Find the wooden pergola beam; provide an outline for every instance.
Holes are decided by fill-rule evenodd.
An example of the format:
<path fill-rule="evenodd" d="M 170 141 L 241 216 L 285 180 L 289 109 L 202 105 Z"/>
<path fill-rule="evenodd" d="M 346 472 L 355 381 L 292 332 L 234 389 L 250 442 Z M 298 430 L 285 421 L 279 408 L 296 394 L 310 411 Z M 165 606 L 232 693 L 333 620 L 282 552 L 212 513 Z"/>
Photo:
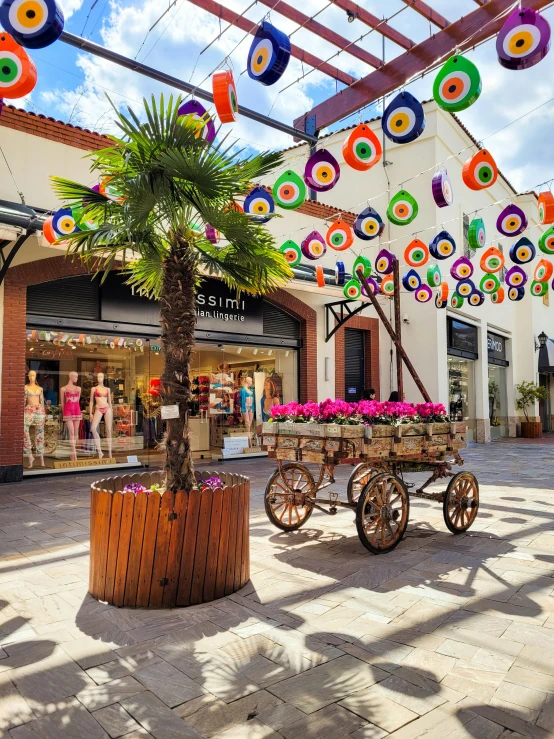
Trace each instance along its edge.
<path fill-rule="evenodd" d="M 190 0 L 188 1 L 200 8 L 250 34 L 254 36 L 259 26 L 241 15 L 239 15 L 236 11 L 230 10 L 214 0 Z M 355 82 L 356 78 L 346 73 L 334 66 L 322 60 L 310 53 L 294 45 L 291 45 L 291 56 L 348 86 Z"/>
<path fill-rule="evenodd" d="M 357 19 L 366 25 L 377 30 L 381 35 L 405 49 L 411 49 L 416 43 L 379 18 L 358 5 L 351 0 L 331 0 L 335 5 L 340 8 L 355 15 Z"/>
<path fill-rule="evenodd" d="M 260 3 L 271 8 L 275 12 L 291 20 L 307 30 L 315 34 L 324 40 L 334 45 L 372 67 L 379 68 L 383 64 L 382 60 L 370 52 L 351 42 L 347 39 L 316 20 L 311 18 L 288 4 L 280 0 L 276 5 L 274 0 L 259 0 Z"/>
<path fill-rule="evenodd" d="M 294 126 L 303 130 L 309 119 L 316 132 L 340 120 L 399 88 L 409 80 L 422 73 L 440 59 L 445 59 L 457 49 L 469 48 L 496 35 L 506 19 L 505 13 L 513 7 L 513 0 L 490 0 L 426 40 L 372 72 L 346 89 L 332 96 L 295 120 Z M 552 0 L 526 0 L 526 7 L 537 10 L 552 4 Z"/>
<path fill-rule="evenodd" d="M 403 0 L 404 3 L 412 8 L 416 12 L 424 17 L 429 21 L 440 28 L 443 29 L 449 26 L 450 22 L 425 2 L 422 0 Z"/>

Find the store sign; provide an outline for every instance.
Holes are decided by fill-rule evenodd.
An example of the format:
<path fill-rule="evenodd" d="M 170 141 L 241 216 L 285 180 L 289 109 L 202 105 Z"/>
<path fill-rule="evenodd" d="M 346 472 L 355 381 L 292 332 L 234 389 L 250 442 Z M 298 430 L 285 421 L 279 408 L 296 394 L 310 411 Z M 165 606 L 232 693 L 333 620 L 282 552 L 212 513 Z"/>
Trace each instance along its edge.
<path fill-rule="evenodd" d="M 206 280 L 200 285 L 197 297 L 197 328 L 201 330 L 225 332 L 263 335 L 263 300 L 244 293 L 239 297 L 222 282 L 215 280 Z"/>
<path fill-rule="evenodd" d="M 161 350 L 161 346 L 159 345 L 151 344 L 150 348 L 152 352 L 159 353 Z"/>
<path fill-rule="evenodd" d="M 488 355 L 489 359 L 506 360 L 506 341 L 505 337 L 488 332 L 487 337 Z"/>
<path fill-rule="evenodd" d="M 477 327 L 454 319 L 449 319 L 449 347 L 462 351 L 478 354 Z"/>

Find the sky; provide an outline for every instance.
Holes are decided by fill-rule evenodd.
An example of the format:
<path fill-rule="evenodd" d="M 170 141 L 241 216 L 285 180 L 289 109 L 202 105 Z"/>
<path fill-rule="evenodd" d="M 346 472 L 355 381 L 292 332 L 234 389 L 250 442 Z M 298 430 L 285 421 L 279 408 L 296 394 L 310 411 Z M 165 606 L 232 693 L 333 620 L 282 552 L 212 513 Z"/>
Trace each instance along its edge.
<path fill-rule="evenodd" d="M 211 73 L 222 64 L 233 70 L 239 103 L 288 124 L 344 86 L 292 58 L 282 79 L 268 88 L 250 79 L 244 70 L 252 36 L 215 18 L 186 0 L 59 0 L 65 15 L 65 29 L 206 89 L 211 89 Z M 458 116 L 476 138 L 485 141 L 503 172 L 518 190 L 534 189 L 541 182 L 554 178 L 554 51 L 532 69 L 517 72 L 504 69 L 497 61 L 494 38 L 467 55 L 479 68 L 484 88 L 478 102 Z M 38 84 L 27 98 L 12 102 L 21 107 L 103 133 L 115 132 L 108 94 L 117 107 L 140 109 L 142 97 L 170 89 L 138 74 L 82 52 L 59 41 L 44 49 L 28 51 L 38 68 Z M 291 42 L 358 78 L 373 70 L 346 51 L 330 59 L 339 50 L 269 9 L 278 1 L 222 0 L 224 5 L 258 24 L 264 17 L 291 36 Z M 302 0 L 301 11 L 325 25 L 378 56 L 389 60 L 403 50 L 357 20 L 348 24 L 346 14 L 327 0 Z M 360 5 L 378 17 L 390 19 L 390 25 L 419 43 L 437 30 L 400 0 L 361 0 Z M 290 147 L 292 138 L 240 116 L 238 121 L 225 127 L 238 144 L 249 151 Z M 432 6 L 452 21 L 478 8 L 475 0 L 431 0 Z M 407 87 L 421 101 L 432 97 L 433 72 Z M 374 105 L 334 126 L 341 127 L 375 115 L 380 110 Z M 554 26 L 554 5 L 542 13 Z M 300 7 L 296 0 L 288 0 L 291 5 Z"/>

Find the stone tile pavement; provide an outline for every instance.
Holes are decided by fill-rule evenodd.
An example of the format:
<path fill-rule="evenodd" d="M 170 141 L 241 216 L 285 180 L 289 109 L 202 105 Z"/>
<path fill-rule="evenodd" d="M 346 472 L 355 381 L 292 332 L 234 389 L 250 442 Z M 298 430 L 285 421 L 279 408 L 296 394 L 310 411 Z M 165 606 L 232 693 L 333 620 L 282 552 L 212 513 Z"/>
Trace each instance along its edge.
<path fill-rule="evenodd" d="M 239 470 L 252 477 L 251 582 L 235 595 L 205 606 L 159 611 L 116 609 L 88 597 L 88 476 L 37 479 L 0 488 L 0 738 L 25 739 L 177 738 L 252 739 L 378 739 L 385 737 L 541 739 L 554 736 L 554 463 L 548 446 L 509 442 L 469 448 L 465 454 L 466 468 L 475 472 L 481 484 L 481 508 L 474 528 L 457 538 L 446 531 L 440 506 L 427 500 L 412 500 L 410 531 L 395 551 L 375 558 L 359 544 L 350 510 L 330 517 L 316 511 L 303 530 L 287 535 L 271 527 L 263 512 L 263 489 L 274 464 L 266 460 L 243 461 Z M 343 490 L 351 467 L 338 469 L 336 490 Z"/>

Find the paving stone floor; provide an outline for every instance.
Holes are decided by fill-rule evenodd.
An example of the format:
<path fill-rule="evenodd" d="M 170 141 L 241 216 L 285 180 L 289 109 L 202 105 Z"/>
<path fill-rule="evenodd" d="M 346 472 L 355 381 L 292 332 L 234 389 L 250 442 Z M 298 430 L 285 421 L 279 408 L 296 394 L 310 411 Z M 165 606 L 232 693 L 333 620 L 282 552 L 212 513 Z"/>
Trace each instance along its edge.
<path fill-rule="evenodd" d="M 481 483 L 481 509 L 470 533 L 455 537 L 446 531 L 439 504 L 413 499 L 409 532 L 395 551 L 375 558 L 359 544 L 350 510 L 330 517 L 316 511 L 303 530 L 287 535 L 271 527 L 263 512 L 263 489 L 274 464 L 264 458 L 242 462 L 239 469 L 252 478 L 251 545 L 252 581 L 237 594 L 206 606 L 157 611 L 120 609 L 96 602 L 87 595 L 89 475 L 40 479 L 0 488 L 0 736 L 15 739 L 187 738 L 242 739 L 377 739 L 389 735 L 400 738 L 554 738 L 554 459 L 549 446 L 506 443 L 472 447 L 465 452 L 466 468 L 475 472 Z M 343 488 L 351 467 L 338 469 L 336 490 Z"/>

